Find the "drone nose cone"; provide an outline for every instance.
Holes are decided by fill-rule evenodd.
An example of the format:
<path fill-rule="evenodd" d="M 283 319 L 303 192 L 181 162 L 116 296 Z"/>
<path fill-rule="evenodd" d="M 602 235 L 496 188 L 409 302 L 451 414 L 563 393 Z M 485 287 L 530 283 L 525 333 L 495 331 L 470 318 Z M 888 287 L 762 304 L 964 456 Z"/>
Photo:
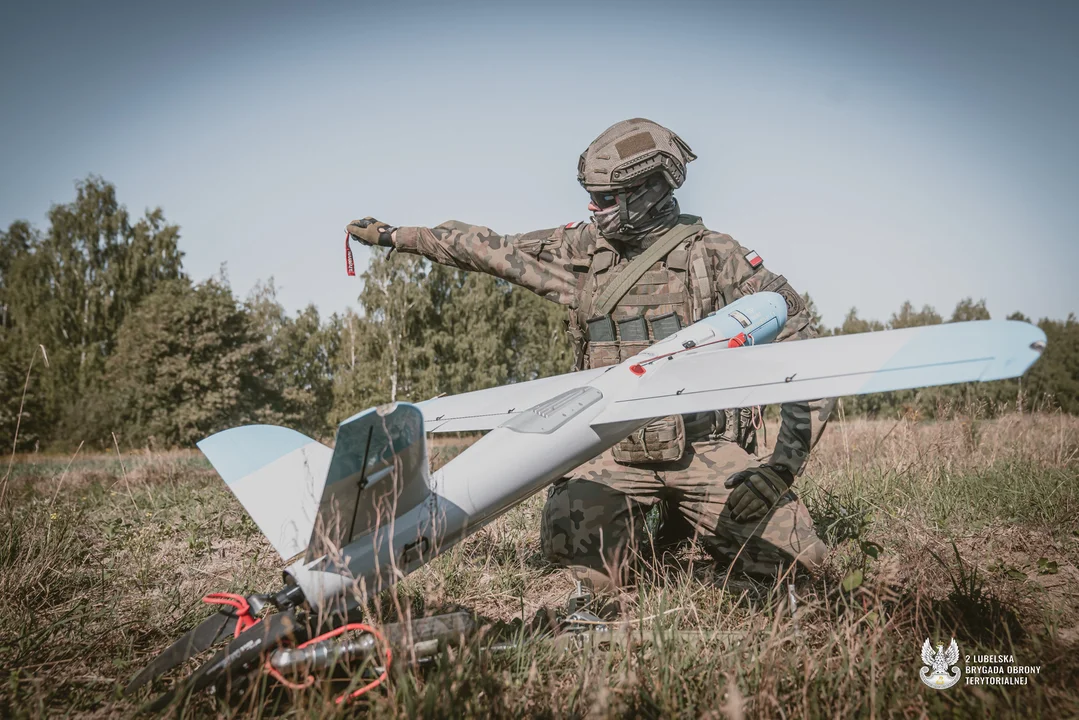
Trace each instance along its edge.
<path fill-rule="evenodd" d="M 780 327 L 784 326 L 788 318 L 787 307 L 787 303 L 783 296 L 778 293 L 772 292 L 762 292 L 755 295 L 759 298 L 767 305 L 769 313 L 777 319 Z"/>
<path fill-rule="evenodd" d="M 782 331 L 787 321 L 787 304 L 782 295 L 772 292 L 761 292 L 741 297 L 712 314 L 706 321 L 717 336 L 733 340 L 744 340 L 744 344 L 762 344 L 774 341 Z M 732 346 L 741 346 L 742 342 Z"/>

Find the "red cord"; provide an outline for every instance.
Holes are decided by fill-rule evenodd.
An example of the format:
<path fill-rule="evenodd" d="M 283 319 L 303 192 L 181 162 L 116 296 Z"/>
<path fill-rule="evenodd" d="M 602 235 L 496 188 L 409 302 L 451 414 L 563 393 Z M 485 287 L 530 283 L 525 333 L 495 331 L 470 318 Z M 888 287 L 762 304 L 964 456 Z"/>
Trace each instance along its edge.
<path fill-rule="evenodd" d="M 281 684 L 292 690 L 301 690 L 311 686 L 316 681 L 312 675 L 308 675 L 304 683 L 294 683 L 288 680 L 279 673 L 270 663 L 270 659 L 268 656 L 264 667 L 265 671 Z"/>
<path fill-rule="evenodd" d="M 386 663 L 381 675 L 373 681 L 353 692 L 336 698 L 335 703 L 340 704 L 346 700 L 354 699 L 385 682 L 392 659 L 392 650 L 382 634 L 373 627 L 362 623 L 350 623 L 318 636 L 299 645 L 296 649 L 302 649 L 310 645 L 330 639 L 351 630 L 357 630 L 371 633 L 385 648 Z M 236 610 L 237 622 L 233 638 L 257 624 L 260 620 L 252 616 L 250 606 L 246 598 L 239 594 L 219 592 L 202 597 L 202 601 L 209 604 L 232 606 Z M 303 684 L 290 682 L 271 666 L 268 656 L 264 669 L 279 682 L 289 688 L 295 690 L 304 689 L 311 686 L 316 680 L 310 674 Z"/>
<path fill-rule="evenodd" d="M 300 650 L 313 644 L 330 639 L 350 630 L 357 630 L 371 633 L 385 648 L 386 663 L 380 676 L 363 687 L 335 699 L 335 703 L 340 704 L 347 700 L 354 699 L 385 682 L 392 659 L 392 650 L 381 633 L 373 627 L 362 623 L 350 623 L 318 636 L 299 645 L 296 649 Z M 315 678 L 309 674 L 304 683 L 293 683 L 282 676 L 270 663 L 271 658 L 267 657 L 264 670 L 282 684 L 291 689 L 296 690 L 304 689 L 311 686 L 315 682 Z"/>
<path fill-rule="evenodd" d="M 348 276 L 355 276 L 355 268 L 353 256 L 350 245 L 350 233 L 346 230 L 345 244 L 346 258 L 346 271 Z"/>
<path fill-rule="evenodd" d="M 209 594 L 201 600 L 208 604 L 226 605 L 234 608 L 237 612 L 237 623 L 234 634 L 234 638 L 239 636 L 243 632 L 257 624 L 260 621 L 252 616 L 250 606 L 246 598 L 240 594 L 218 592 Z"/>

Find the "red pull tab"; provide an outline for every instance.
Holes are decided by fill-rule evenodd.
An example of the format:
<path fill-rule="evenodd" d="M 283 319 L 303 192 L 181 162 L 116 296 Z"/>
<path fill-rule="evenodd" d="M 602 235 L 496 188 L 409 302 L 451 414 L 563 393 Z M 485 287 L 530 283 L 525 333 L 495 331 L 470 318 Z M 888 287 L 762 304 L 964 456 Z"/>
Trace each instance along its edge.
<path fill-rule="evenodd" d="M 202 598 L 203 602 L 210 604 L 228 605 L 236 609 L 237 624 L 235 628 L 234 637 L 238 637 L 241 633 L 257 624 L 259 620 L 252 615 L 250 606 L 246 598 L 242 595 L 220 592 L 210 594 Z"/>
<path fill-rule="evenodd" d="M 730 339 L 728 343 L 728 347 L 732 348 L 744 346 L 746 344 L 747 340 L 745 333 L 739 333 L 738 335 Z"/>
<path fill-rule="evenodd" d="M 355 276 L 355 271 L 354 260 L 350 245 L 350 235 L 346 229 L 345 241 L 346 271 L 348 276 Z"/>

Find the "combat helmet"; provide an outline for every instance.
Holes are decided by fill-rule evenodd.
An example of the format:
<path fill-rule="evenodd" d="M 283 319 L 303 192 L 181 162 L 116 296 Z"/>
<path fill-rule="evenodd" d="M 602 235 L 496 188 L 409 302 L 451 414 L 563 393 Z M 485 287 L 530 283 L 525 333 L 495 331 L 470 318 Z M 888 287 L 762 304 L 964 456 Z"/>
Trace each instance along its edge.
<path fill-rule="evenodd" d="M 616 123 L 595 139 L 581 155 L 578 164 L 578 181 L 589 192 L 617 192 L 640 184 L 646 176 L 660 172 L 673 189 L 679 188 L 685 180 L 686 165 L 697 157 L 679 136 L 655 122 L 642 118 L 634 118 Z"/>

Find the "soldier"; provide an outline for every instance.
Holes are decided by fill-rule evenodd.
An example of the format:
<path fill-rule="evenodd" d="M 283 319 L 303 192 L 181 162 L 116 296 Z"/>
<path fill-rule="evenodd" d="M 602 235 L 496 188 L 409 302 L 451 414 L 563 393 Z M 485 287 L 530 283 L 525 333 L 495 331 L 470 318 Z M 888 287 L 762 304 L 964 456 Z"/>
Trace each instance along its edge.
<path fill-rule="evenodd" d="M 516 235 L 500 235 L 487 228 L 451 221 L 433 228 L 396 227 L 368 218 L 347 225 L 353 240 L 422 255 L 431 261 L 500 277 L 569 308 L 569 332 L 575 348 L 577 370 L 615 364 L 744 295 L 761 291 L 779 292 L 788 302 L 788 321 L 779 341 L 813 337 L 808 309 L 783 277 L 766 269 L 760 257 L 725 234 L 706 229 L 699 218 L 681 213 L 672 192 L 684 183 L 687 164 L 696 158 L 687 144 L 669 129 L 640 117 L 612 125 L 580 155 L 577 178 L 590 197 L 592 220 Z M 645 522 L 649 510 L 658 504 L 662 520 L 658 535 L 670 541 L 696 536 L 716 560 L 739 571 L 766 576 L 795 561 L 813 570 L 826 553 L 807 511 L 791 489 L 828 418 L 830 402 L 783 404 L 775 452 L 763 463 L 756 455 L 759 408 L 660 418 L 551 486 L 543 513 L 541 536 L 544 555 L 600 589 L 629 581 L 634 550 L 655 545 Z"/>

